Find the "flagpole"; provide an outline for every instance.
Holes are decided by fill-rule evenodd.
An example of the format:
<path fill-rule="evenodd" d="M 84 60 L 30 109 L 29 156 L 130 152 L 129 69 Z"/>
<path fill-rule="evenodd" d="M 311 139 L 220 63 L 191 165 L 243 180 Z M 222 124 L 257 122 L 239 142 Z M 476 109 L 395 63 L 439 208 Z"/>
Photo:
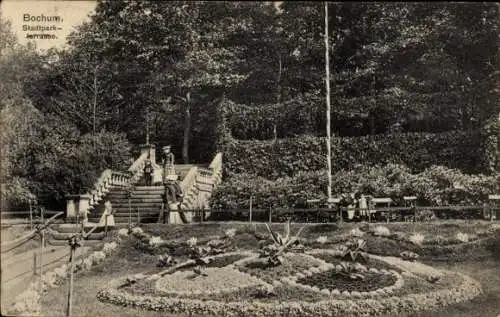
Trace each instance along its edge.
<path fill-rule="evenodd" d="M 332 181 L 331 150 L 331 119 L 330 114 L 331 110 L 330 99 L 330 78 L 329 55 L 329 45 L 328 22 L 328 3 L 329 2 L 325 1 L 325 32 L 324 36 L 325 46 L 325 54 L 326 86 L 326 131 L 327 137 L 326 141 L 327 145 L 327 155 L 328 177 L 328 186 L 327 186 L 328 204 L 329 208 L 331 208 L 332 192 Z"/>

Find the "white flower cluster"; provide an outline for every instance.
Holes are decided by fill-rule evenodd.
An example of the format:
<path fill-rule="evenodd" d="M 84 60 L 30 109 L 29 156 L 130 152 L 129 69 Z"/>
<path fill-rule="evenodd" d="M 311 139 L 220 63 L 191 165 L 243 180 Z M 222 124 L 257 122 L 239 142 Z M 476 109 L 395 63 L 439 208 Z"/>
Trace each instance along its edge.
<path fill-rule="evenodd" d="M 459 231 L 456 235 L 456 239 L 461 242 L 466 243 L 470 241 L 470 237 L 469 234 L 460 232 Z"/>
<path fill-rule="evenodd" d="M 103 247 L 102 252 L 103 252 L 107 255 L 111 254 L 118 246 L 118 244 L 117 243 L 113 241 L 114 242 L 105 243 Z"/>
<path fill-rule="evenodd" d="M 229 238 L 233 238 L 236 234 L 236 229 L 232 228 L 234 229 L 229 229 L 225 231 L 225 235 Z"/>
<path fill-rule="evenodd" d="M 127 237 L 129 234 L 128 229 L 124 228 L 120 228 L 122 229 L 119 229 L 117 234 L 118 234 L 119 237 Z"/>
<path fill-rule="evenodd" d="M 149 240 L 149 245 L 152 247 L 156 247 L 160 245 L 160 244 L 164 242 L 162 238 L 158 236 L 152 236 Z"/>
<path fill-rule="evenodd" d="M 145 232 L 141 229 L 143 228 L 138 227 L 135 227 L 131 229 L 132 233 L 132 234 L 137 235 L 143 234 Z"/>
<path fill-rule="evenodd" d="M 326 236 L 320 236 L 316 239 L 316 243 L 317 242 L 321 244 L 325 244 L 328 240 L 328 237 Z"/>
<path fill-rule="evenodd" d="M 192 237 L 186 241 L 188 245 L 188 246 L 192 247 L 196 246 L 197 242 L 197 238 L 196 237 Z"/>
<path fill-rule="evenodd" d="M 377 236 L 387 237 L 391 235 L 390 231 L 387 227 L 379 225 L 373 229 L 373 233 L 376 237 Z"/>
<path fill-rule="evenodd" d="M 360 238 L 366 233 L 362 231 L 357 227 L 352 229 L 351 229 L 349 233 L 351 234 L 349 235 Z"/>
<path fill-rule="evenodd" d="M 423 234 L 419 233 L 414 233 L 409 237 L 409 241 L 416 245 L 421 246 L 423 244 L 424 238 L 425 238 Z"/>

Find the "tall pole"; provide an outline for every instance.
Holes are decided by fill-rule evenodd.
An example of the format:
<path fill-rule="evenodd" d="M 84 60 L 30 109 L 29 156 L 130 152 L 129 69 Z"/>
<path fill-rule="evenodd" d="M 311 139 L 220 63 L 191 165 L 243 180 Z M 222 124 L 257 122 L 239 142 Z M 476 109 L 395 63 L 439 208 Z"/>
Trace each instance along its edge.
<path fill-rule="evenodd" d="M 97 66 L 94 70 L 93 87 L 93 119 L 92 124 L 93 128 L 93 132 L 92 136 L 95 136 L 96 132 L 96 118 L 97 98 Z"/>
<path fill-rule="evenodd" d="M 74 270 L 74 261 L 73 263 L 74 254 L 76 246 L 72 244 L 70 247 L 70 256 L 69 260 L 70 264 L 69 266 L 70 272 L 70 283 L 68 292 L 67 303 L 66 317 L 71 317 L 72 313 L 72 304 L 73 290 Z"/>
<path fill-rule="evenodd" d="M 329 55 L 329 45 L 328 22 L 328 2 L 325 1 L 325 32 L 324 36 L 325 46 L 325 54 L 326 86 L 326 105 L 327 103 L 326 115 L 327 151 L 328 180 L 327 194 L 328 196 L 328 205 L 331 209 L 332 191 L 332 182 L 331 149 L 331 136 L 330 99 L 330 78 Z"/>
<path fill-rule="evenodd" d="M 43 290 L 43 257 L 45 240 L 45 236 L 44 231 L 45 233 L 45 228 L 43 228 L 41 232 L 41 236 L 40 255 L 40 284 L 40 294 L 42 294 Z M 43 226 L 44 224 L 44 209 L 42 206 L 40 210 L 41 212 L 41 224 L 39 225 Z"/>

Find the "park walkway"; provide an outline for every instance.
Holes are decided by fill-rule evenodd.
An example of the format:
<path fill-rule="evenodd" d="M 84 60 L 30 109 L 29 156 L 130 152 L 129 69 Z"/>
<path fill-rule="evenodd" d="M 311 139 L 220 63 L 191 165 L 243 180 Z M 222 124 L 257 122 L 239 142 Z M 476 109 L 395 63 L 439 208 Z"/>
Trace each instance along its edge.
<path fill-rule="evenodd" d="M 1 293 L 2 315 L 4 315 L 4 308 L 11 305 L 16 296 L 26 289 L 31 282 L 39 280 L 40 260 L 40 249 L 36 249 L 7 257 L 2 257 L 1 264 Z M 43 263 L 44 264 L 43 271 L 45 273 L 54 269 L 69 261 L 69 246 L 48 246 L 44 248 Z M 77 259 L 89 251 L 90 247 L 85 246 L 77 249 L 75 254 Z M 36 253 L 36 261 L 37 273 L 34 272 L 35 258 Z"/>

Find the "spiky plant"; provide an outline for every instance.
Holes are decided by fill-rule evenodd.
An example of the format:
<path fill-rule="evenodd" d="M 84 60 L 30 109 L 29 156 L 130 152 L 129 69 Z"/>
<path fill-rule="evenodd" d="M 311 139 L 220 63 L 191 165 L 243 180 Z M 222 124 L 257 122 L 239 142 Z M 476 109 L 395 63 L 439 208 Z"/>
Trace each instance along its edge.
<path fill-rule="evenodd" d="M 265 224 L 268 231 L 273 242 L 272 244 L 265 246 L 261 243 L 260 258 L 268 258 L 268 263 L 273 266 L 280 265 L 283 260 L 281 256 L 284 252 L 291 250 L 295 246 L 299 245 L 299 237 L 305 227 L 306 226 L 301 227 L 295 235 L 293 236 L 290 235 L 290 221 L 289 219 L 285 225 L 285 234 L 283 237 L 280 233 L 273 231 L 269 224 Z"/>
<path fill-rule="evenodd" d="M 340 264 L 340 266 L 336 268 L 336 273 L 343 276 L 350 278 L 348 279 L 357 280 L 364 280 L 365 276 L 359 272 L 358 268 L 351 263 L 342 261 Z"/>
<path fill-rule="evenodd" d="M 341 256 L 343 260 L 348 261 L 354 262 L 359 261 L 366 262 L 367 258 L 366 253 L 366 241 L 362 239 L 355 239 L 348 242 L 341 246 L 340 250 L 344 253 Z"/>

